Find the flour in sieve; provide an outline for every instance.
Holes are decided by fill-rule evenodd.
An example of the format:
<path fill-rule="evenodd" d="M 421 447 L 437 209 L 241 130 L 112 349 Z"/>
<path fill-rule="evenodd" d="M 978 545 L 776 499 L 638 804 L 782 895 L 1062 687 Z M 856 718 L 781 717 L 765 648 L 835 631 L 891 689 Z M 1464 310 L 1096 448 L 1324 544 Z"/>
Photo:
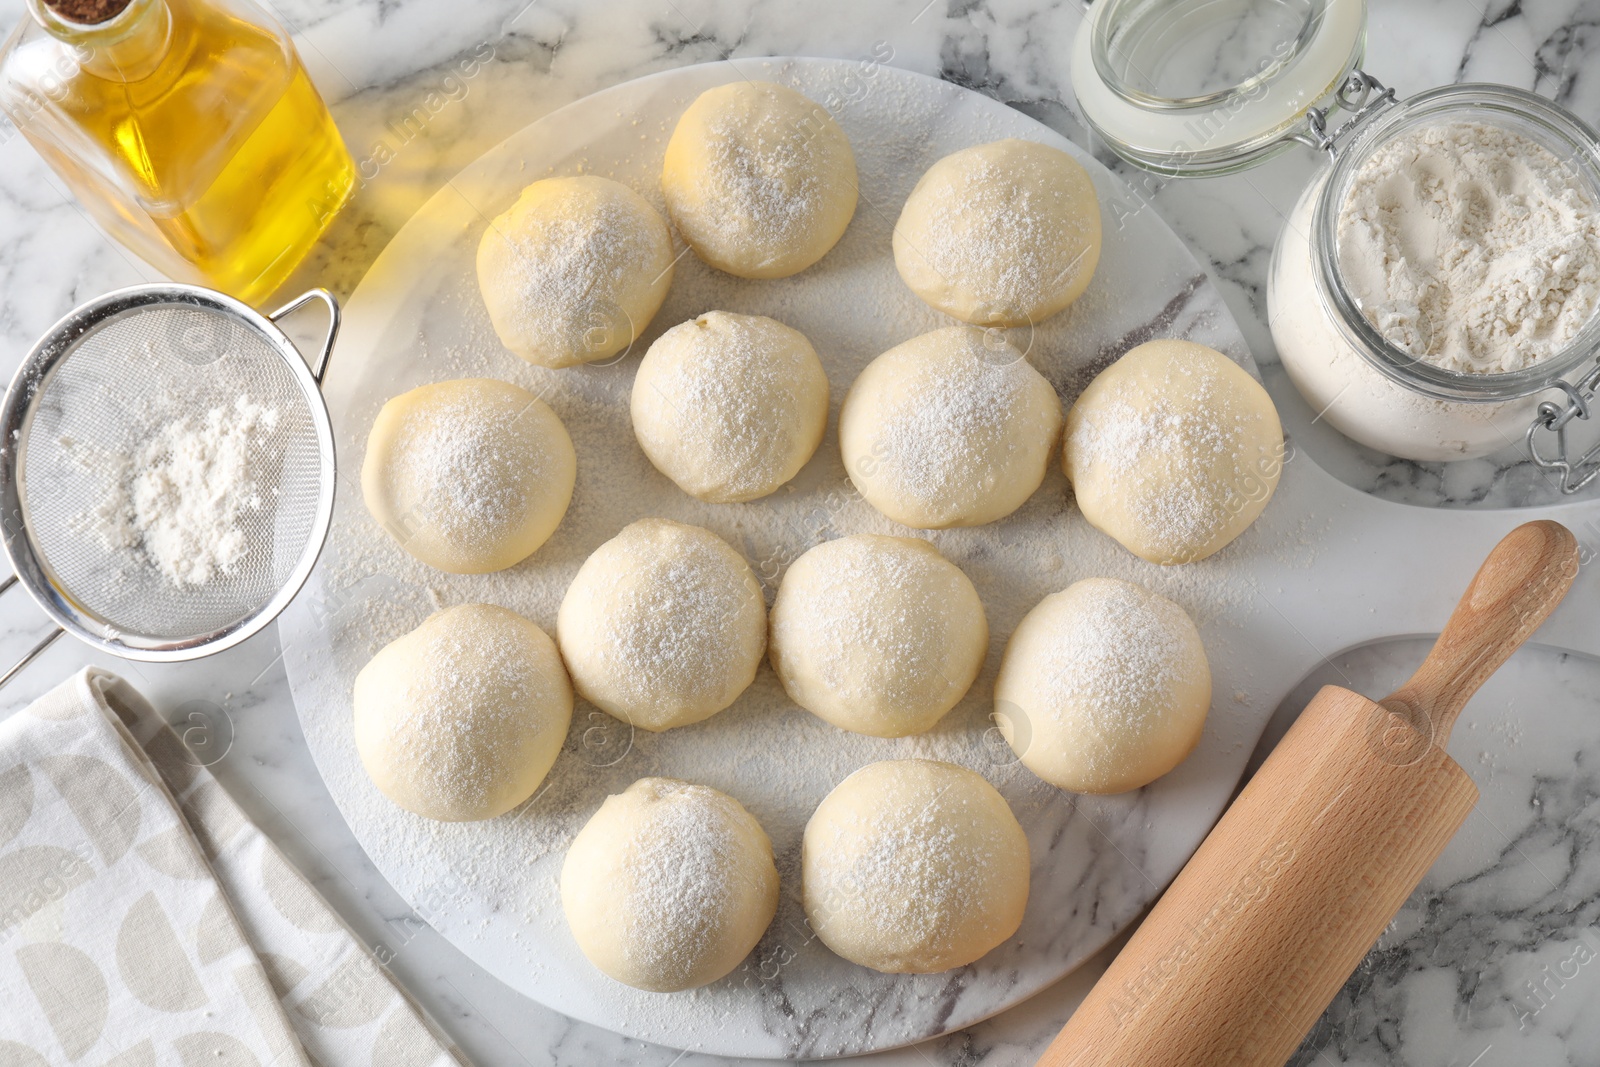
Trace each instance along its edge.
<path fill-rule="evenodd" d="M 92 534 L 108 551 L 137 552 L 176 587 L 202 585 L 235 570 L 252 549 L 246 527 L 270 504 L 270 454 L 266 446 L 278 425 L 279 413 L 240 395 L 231 407 L 214 407 L 198 418 L 185 416 L 169 421 L 126 456 L 63 440 L 62 445 L 84 465 L 109 475 L 105 498 L 95 509 L 78 518 L 75 526 Z"/>

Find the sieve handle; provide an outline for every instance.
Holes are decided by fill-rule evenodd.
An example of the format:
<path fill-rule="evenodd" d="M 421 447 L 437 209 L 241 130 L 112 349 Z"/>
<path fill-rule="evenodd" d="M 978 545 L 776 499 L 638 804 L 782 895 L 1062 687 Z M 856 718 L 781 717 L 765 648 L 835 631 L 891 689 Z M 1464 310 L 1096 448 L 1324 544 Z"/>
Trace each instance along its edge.
<path fill-rule="evenodd" d="M 64 631 L 61 627 L 55 626 L 49 634 L 0 675 L 0 689 L 4 688 L 11 680 L 61 637 Z M 13 575 L 0 582 L 0 596 L 2 596 L 18 583 L 17 575 Z"/>
<path fill-rule="evenodd" d="M 336 299 L 328 290 L 319 287 L 309 290 L 266 316 L 275 324 L 314 301 L 320 301 L 326 305 L 330 317 L 328 329 L 319 355 L 310 363 L 312 376 L 320 385 L 325 374 L 340 326 L 341 316 L 339 305 Z"/>

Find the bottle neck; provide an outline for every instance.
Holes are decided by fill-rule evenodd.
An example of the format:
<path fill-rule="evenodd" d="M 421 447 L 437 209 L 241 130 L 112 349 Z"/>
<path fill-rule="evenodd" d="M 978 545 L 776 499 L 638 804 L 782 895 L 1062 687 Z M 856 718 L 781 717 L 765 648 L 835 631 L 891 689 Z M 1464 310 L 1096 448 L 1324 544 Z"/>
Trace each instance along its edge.
<path fill-rule="evenodd" d="M 90 24 L 75 22 L 63 17 L 44 0 L 27 0 L 30 13 L 38 24 L 50 34 L 73 48 L 83 71 L 105 80 L 131 82 L 143 79 L 155 70 L 167 53 L 172 35 L 172 16 L 166 0 L 132 0 L 124 10 L 103 22 Z"/>

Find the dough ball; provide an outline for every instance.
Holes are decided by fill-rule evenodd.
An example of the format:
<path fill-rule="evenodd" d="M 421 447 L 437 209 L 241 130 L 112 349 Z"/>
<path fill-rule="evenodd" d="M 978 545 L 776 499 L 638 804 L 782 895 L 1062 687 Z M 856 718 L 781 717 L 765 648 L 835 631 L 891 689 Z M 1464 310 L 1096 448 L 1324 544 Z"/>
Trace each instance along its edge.
<path fill-rule="evenodd" d="M 900 737 L 927 731 L 957 703 L 975 681 L 988 647 L 988 628 L 982 604 L 969 578 L 925 540 L 877 535 L 854 535 L 820 543 L 800 556 L 785 573 L 771 615 L 771 661 L 791 700 L 841 729 L 879 737 Z"/>
<path fill-rule="evenodd" d="M 972 327 L 948 327 L 919 336 L 878 356 L 856 378 L 840 409 L 840 436 L 843 459 L 852 482 L 871 505 L 890 518 L 917 529 L 974 526 L 1000 519 L 1017 509 L 1040 486 L 1061 426 L 1061 404 L 1052 387 L 1010 343 Z"/>
<path fill-rule="evenodd" d="M 567 736 L 574 696 L 554 642 L 535 624 L 502 607 L 470 603 L 437 612 L 416 629 L 383 647 L 359 673 L 354 684 L 354 735 L 359 756 L 375 786 L 399 807 L 432 819 L 448 821 L 486 820 L 511 810 L 532 795 L 551 768 Z"/>
<path fill-rule="evenodd" d="M 923 175 L 909 196 L 893 232 L 892 245 L 897 268 L 904 282 L 931 307 L 968 322 L 985 325 L 1021 326 L 1040 322 L 1070 305 L 1085 291 L 1095 271 L 1101 247 L 1101 217 L 1092 179 L 1067 152 L 1030 141 L 1010 139 L 970 148 L 942 158 Z"/>
<path fill-rule="evenodd" d="M 1118 793 L 1145 785 L 1176 767 L 1199 742 L 1211 700 L 1211 680 L 1206 656 L 1194 623 L 1178 604 L 1126 581 L 1094 577 L 1045 598 L 1026 615 L 1008 642 L 995 688 L 997 725 L 1024 765 L 1048 783 L 1079 793 Z"/>
<path fill-rule="evenodd" d="M 1028 897 L 1030 864 L 1027 838 L 1002 796 L 980 774 L 945 762 L 911 759 L 874 763 L 850 775 L 822 801 L 807 824 L 802 842 L 803 902 L 810 925 L 829 949 L 857 964 L 887 973 L 934 973 L 970 964 L 1009 938 L 1019 929 Z"/>
<path fill-rule="evenodd" d="M 654 465 L 684 491 L 704 501 L 716 503 L 749 501 L 769 494 L 796 475 L 820 445 L 828 414 L 828 381 L 816 352 L 803 334 L 769 318 L 713 311 L 667 330 L 650 347 L 638 369 L 631 397 L 632 424 L 641 446 Z"/>
<path fill-rule="evenodd" d="M 703 261 L 720 270 L 746 278 L 778 279 L 800 272 L 822 258 L 844 234 L 857 204 L 857 174 L 852 151 L 844 132 L 826 110 L 795 90 L 768 82 L 741 80 L 703 92 L 680 118 L 665 152 L 662 184 L 667 210 L 681 235 Z"/>
<path fill-rule="evenodd" d="M 1185 340 L 1155 340 L 1134 348 L 1091 381 L 1067 416 L 1062 463 L 1087 521 L 1142 558 L 1162 565 L 1201 560 L 1226 546 L 1261 514 L 1277 485 L 1284 456 L 1284 440 L 1278 415 L 1266 390 L 1243 369 L 1213 349 Z"/>
<path fill-rule="evenodd" d="M 577 461 L 571 440 L 558 416 L 532 393 L 509 383 L 491 379 L 462 379 L 418 387 L 385 403 L 369 435 L 362 470 L 362 493 L 371 516 L 411 555 L 429 565 L 451 573 L 470 574 L 498 571 L 518 563 L 543 545 L 561 523 L 573 494 Z"/>
<path fill-rule="evenodd" d="M 633 987 L 656 992 L 674 992 L 706 985 L 730 973 L 753 949 L 776 914 L 779 886 L 770 840 L 754 817 L 734 799 L 713 788 L 665 778 L 643 778 L 622 793 L 608 797 L 575 838 L 564 861 L 560 882 L 562 906 L 575 939 L 588 960 L 609 977 Z"/>
<path fill-rule="evenodd" d="M 667 221 L 642 196 L 620 183 L 600 177 L 582 176 L 544 179 L 526 187 L 516 203 L 486 228 L 477 251 L 477 279 L 495 331 L 506 347 L 537 367 L 559 368 L 608 358 L 629 347 L 654 316 L 670 287 L 674 257 Z"/>
<path fill-rule="evenodd" d="M 708 529 L 649 517 L 635 522 L 595 550 L 578 571 L 559 608 L 557 630 L 561 651 L 579 694 L 609 714 L 646 730 L 659 731 L 704 720 L 732 703 L 752 683 L 766 645 L 766 608 L 760 587 L 744 557 Z"/>

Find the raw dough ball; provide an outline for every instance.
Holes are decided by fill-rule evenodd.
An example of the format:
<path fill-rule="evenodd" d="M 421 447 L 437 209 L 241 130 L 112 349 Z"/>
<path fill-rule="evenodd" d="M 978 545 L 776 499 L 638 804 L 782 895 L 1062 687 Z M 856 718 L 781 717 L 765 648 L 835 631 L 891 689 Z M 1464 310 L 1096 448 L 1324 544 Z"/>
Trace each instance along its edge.
<path fill-rule="evenodd" d="M 771 618 L 771 661 L 790 698 L 814 714 L 839 728 L 873 736 L 898 737 L 927 731 L 961 699 L 977 676 L 988 647 L 988 629 L 983 607 L 969 578 L 925 540 L 866 534 L 826 541 L 805 552 L 786 572 L 774 603 Z"/>
<path fill-rule="evenodd" d="M 860 373 L 843 402 L 840 415 L 840 437 L 843 459 L 852 482 L 869 503 L 891 519 L 916 528 L 972 526 L 994 521 L 1015 511 L 1041 484 L 1062 423 L 1061 404 L 1052 387 L 1009 342 L 972 327 L 948 327 L 914 338 L 878 356 Z"/>
<path fill-rule="evenodd" d="M 1080 508 L 1090 523 L 1142 558 L 1163 565 L 1201 560 L 1226 546 L 1261 514 L 1277 485 L 1285 452 L 1281 424 L 1269 395 L 1247 372 L 1215 350 L 1185 340 L 1156 340 L 1134 348 L 1092 380 L 1068 414 L 1062 461 Z"/>
<path fill-rule="evenodd" d="M 1020 926 L 1028 896 L 1030 869 L 1028 840 L 1004 799 L 984 778 L 970 770 L 940 761 L 910 759 L 874 763 L 850 775 L 821 802 L 806 826 L 802 845 L 803 902 L 810 925 L 829 948 L 849 961 L 887 973 L 934 973 L 970 964 L 1012 936 Z"/>
<path fill-rule="evenodd" d="M 892 241 L 897 269 L 908 286 L 930 306 L 965 321 L 985 325 L 1020 326 L 1039 322 L 1067 307 L 1081 295 L 1092 278 L 1101 249 L 1101 221 L 1098 201 L 1089 174 L 1068 153 L 1032 141 L 1008 139 L 955 152 L 932 165 L 913 189 L 896 224 Z"/>
<path fill-rule="evenodd" d="M 766 608 L 760 587 L 744 557 L 708 529 L 649 517 L 632 523 L 595 551 L 580 568 L 559 608 L 557 631 L 561 651 L 579 694 L 606 712 L 643 729 L 659 731 L 700 721 L 727 707 L 752 683 L 766 645 Z"/>
<path fill-rule="evenodd" d="M 705 985 L 727 975 L 750 953 L 776 914 L 779 884 L 769 837 L 739 802 L 715 789 L 666 778 L 645 778 L 607 799 L 574 839 L 563 865 L 560 882 L 563 909 L 576 942 L 593 965 L 619 982 L 653 992 L 674 992 Z"/>
<path fill-rule="evenodd" d="M 537 625 L 502 607 L 470 603 L 440 611 L 378 652 L 359 673 L 354 684 L 354 735 L 359 757 L 376 787 L 401 808 L 443 822 L 488 819 L 511 810 L 532 795 L 548 773 L 566 738 L 573 706 L 572 690 L 554 643 Z"/>
<path fill-rule="evenodd" d="M 844 132 L 826 110 L 793 89 L 767 82 L 741 80 L 703 92 L 680 118 L 666 149 L 661 185 L 668 212 L 681 235 L 706 264 L 740 277 L 770 279 L 793 275 L 819 261 L 842 236 L 857 208 L 857 175 L 852 151 Z"/>
<path fill-rule="evenodd" d="M 560 524 L 573 494 L 577 462 L 570 437 L 556 414 L 532 393 L 506 382 L 489 379 L 462 379 L 422 386 L 389 400 L 382 408 L 369 435 L 362 471 L 363 496 L 370 513 L 408 553 L 426 564 L 451 573 L 486 573 L 512 566 L 540 548 Z"/>
<path fill-rule="evenodd" d="M 769 318 L 713 311 L 667 330 L 650 347 L 638 369 L 631 396 L 632 421 L 637 438 L 652 463 L 684 491 L 712 503 L 749 501 L 769 494 L 796 475 L 817 449 L 825 430 L 828 408 L 828 380 L 813 347 L 801 333 Z"/>
<path fill-rule="evenodd" d="M 1009 641 L 995 687 L 997 725 L 1024 765 L 1048 783 L 1079 793 L 1114 793 L 1139 788 L 1175 768 L 1199 742 L 1211 700 L 1211 678 L 1205 652 L 1194 624 L 1180 605 L 1126 581 L 1094 577 L 1045 598 L 1026 615 Z"/>
<path fill-rule="evenodd" d="M 604 359 L 628 348 L 658 310 L 670 286 L 674 259 L 670 232 L 665 220 L 641 195 L 617 182 L 597 176 L 549 178 L 527 186 L 516 203 L 486 228 L 477 251 L 477 279 L 495 331 L 506 347 L 532 364 L 554 369 Z"/>

